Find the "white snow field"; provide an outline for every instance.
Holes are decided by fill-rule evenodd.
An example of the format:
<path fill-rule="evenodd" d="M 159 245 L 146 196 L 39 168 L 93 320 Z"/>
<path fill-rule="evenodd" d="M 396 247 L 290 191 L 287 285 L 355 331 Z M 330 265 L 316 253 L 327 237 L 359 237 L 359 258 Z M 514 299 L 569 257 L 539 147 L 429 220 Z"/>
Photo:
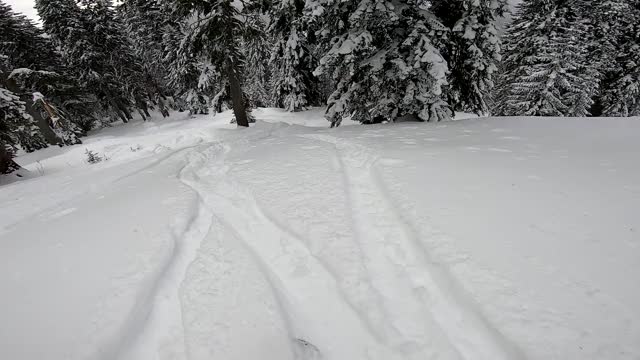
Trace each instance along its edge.
<path fill-rule="evenodd" d="M 256 109 L 257 125 L 244 131 L 228 124 L 231 114 L 191 118 L 179 113 L 171 119 L 117 126 L 89 136 L 83 145 L 49 149 L 17 158 L 34 177 L 0 186 L 0 359 L 251 360 L 539 359 L 543 360 L 640 359 L 640 118 L 481 118 L 442 123 L 404 123 L 328 129 L 320 109 L 294 114 L 272 109 Z M 109 159 L 97 164 L 86 164 L 86 148 Z"/>

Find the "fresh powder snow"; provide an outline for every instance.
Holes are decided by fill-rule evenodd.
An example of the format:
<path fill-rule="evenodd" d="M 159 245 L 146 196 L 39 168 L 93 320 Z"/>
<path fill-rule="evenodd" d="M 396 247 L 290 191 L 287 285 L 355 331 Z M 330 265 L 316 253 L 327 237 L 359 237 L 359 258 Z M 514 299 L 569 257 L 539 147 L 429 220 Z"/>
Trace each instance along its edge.
<path fill-rule="evenodd" d="M 0 359 L 100 359 L 146 360 L 157 359 L 285 360 L 500 359 L 640 359 L 640 140 L 640 121 L 636 118 L 467 118 L 445 123 L 345 126 L 327 130 L 322 108 L 292 114 L 278 109 L 256 109 L 256 125 L 241 131 L 230 125 L 231 113 L 189 117 L 184 113 L 106 128 L 89 135 L 82 145 L 45 149 L 17 157 L 15 161 L 31 172 L 26 180 L 6 175 L 0 188 Z M 100 159 L 89 165 L 88 152 Z"/>

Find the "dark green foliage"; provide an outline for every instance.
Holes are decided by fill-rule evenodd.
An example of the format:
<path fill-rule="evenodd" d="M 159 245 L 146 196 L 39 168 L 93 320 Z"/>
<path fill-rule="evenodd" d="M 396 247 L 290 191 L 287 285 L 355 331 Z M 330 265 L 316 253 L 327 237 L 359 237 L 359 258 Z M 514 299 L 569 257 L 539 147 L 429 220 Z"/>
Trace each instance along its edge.
<path fill-rule="evenodd" d="M 175 36 L 177 31 L 177 24 L 171 17 L 171 11 L 165 1 L 155 0 L 126 0 L 118 7 L 119 15 L 126 26 L 126 32 L 132 44 L 135 55 L 140 61 L 141 82 L 145 92 L 149 95 L 152 103 L 161 111 L 164 116 L 168 116 L 168 98 L 176 94 L 170 86 L 170 63 L 166 61 L 165 44 L 165 38 Z M 173 43 L 170 51 L 175 51 L 173 47 L 178 45 Z"/>
<path fill-rule="evenodd" d="M 496 25 L 497 19 L 505 14 L 507 7 L 506 0 L 456 0 L 435 2 L 432 8 L 436 16 L 440 18 L 444 25 L 451 30 L 443 54 L 449 65 L 448 86 L 446 91 L 449 103 L 456 111 L 469 111 L 479 113 L 489 113 L 489 108 L 487 102 L 490 92 L 493 88 L 494 75 L 498 69 L 498 64 L 501 59 L 500 52 L 500 41 Z"/>
<path fill-rule="evenodd" d="M 221 74 L 220 88 L 225 88 L 225 81 L 229 86 L 229 94 L 238 126 L 249 126 L 249 117 L 246 110 L 247 102 L 242 86 L 245 62 L 245 54 L 242 45 L 247 42 L 260 31 L 254 23 L 246 20 L 251 14 L 253 8 L 249 2 L 241 1 L 237 4 L 230 0 L 175 0 L 178 15 L 182 18 L 185 24 L 185 37 L 180 48 L 178 58 L 186 63 L 195 58 L 202 59 L 199 63 L 205 65 L 204 70 L 210 67 L 216 70 L 212 73 Z M 199 85 L 212 79 L 210 74 L 200 72 L 207 77 L 199 79 Z"/>
<path fill-rule="evenodd" d="M 506 54 L 499 88 L 496 94 L 495 110 L 498 115 L 584 116 L 625 116 L 640 115 L 640 35 L 638 2 L 634 0 L 610 0 L 600 1 L 578 0 L 524 0 L 517 15 L 506 36 Z"/>
<path fill-rule="evenodd" d="M 582 0 L 567 1 L 547 0 L 529 0 L 521 4 L 505 38 L 505 57 L 500 88 L 497 94 L 497 102 L 494 110 L 498 115 L 547 116 L 588 116 L 594 97 L 598 91 L 598 74 L 590 62 L 587 48 L 584 43 L 590 34 L 588 21 L 581 16 L 579 4 Z"/>
<path fill-rule="evenodd" d="M 12 160 L 19 145 L 26 151 L 32 151 L 43 148 L 47 146 L 46 142 L 33 118 L 26 112 L 25 103 L 21 101 L 17 95 L 4 88 L 0 87 L 0 173 L 5 174 L 18 170 L 19 166 Z"/>
<path fill-rule="evenodd" d="M 583 10 L 586 15 L 590 16 L 594 34 L 591 44 L 591 52 L 598 61 L 598 69 L 602 79 L 600 96 L 597 100 L 602 116 L 640 116 L 640 3 L 636 1 L 624 0 L 609 0 L 594 4 L 593 10 L 586 7 Z M 600 16 L 593 15 L 596 11 Z"/>
<path fill-rule="evenodd" d="M 312 74 L 317 65 L 312 53 L 312 44 L 310 40 L 314 35 L 304 17 L 303 11 L 306 1 L 300 0 L 276 1 L 270 13 L 271 23 L 269 27 L 269 33 L 274 37 L 275 45 L 272 51 L 271 61 L 273 69 L 272 80 L 272 95 L 275 105 L 290 111 L 299 111 L 310 105 L 319 105 L 318 79 Z"/>
<path fill-rule="evenodd" d="M 410 117 L 424 121 L 437 121 L 450 119 L 453 115 L 444 93 L 447 78 L 448 66 L 441 53 L 449 31 L 431 11 L 428 2 L 413 0 L 403 0 L 392 3 L 382 0 L 364 1 L 316 0 L 307 2 L 309 16 L 321 43 L 322 55 L 316 75 L 329 74 L 335 82 L 335 89 L 329 99 L 326 117 L 335 126 L 339 125 L 344 117 L 352 116 L 354 120 L 367 123 Z"/>

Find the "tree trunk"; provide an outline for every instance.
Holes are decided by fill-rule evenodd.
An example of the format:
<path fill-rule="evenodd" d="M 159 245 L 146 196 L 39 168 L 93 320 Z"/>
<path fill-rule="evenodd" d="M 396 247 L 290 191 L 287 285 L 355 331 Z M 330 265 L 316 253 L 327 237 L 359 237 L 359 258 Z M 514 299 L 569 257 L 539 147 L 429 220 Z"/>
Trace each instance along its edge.
<path fill-rule="evenodd" d="M 50 126 L 49 122 L 45 119 L 36 107 L 31 93 L 25 93 L 19 88 L 14 79 L 7 79 L 6 81 L 7 89 L 19 96 L 21 101 L 25 102 L 26 112 L 32 116 L 48 144 L 55 145 L 62 143 L 62 141 L 55 133 Z"/>
<path fill-rule="evenodd" d="M 233 110 L 236 120 L 238 126 L 249 127 L 249 122 L 245 106 L 242 88 L 238 77 L 236 72 L 236 68 L 231 60 L 229 60 L 227 68 L 227 73 L 228 77 Z"/>
<path fill-rule="evenodd" d="M 168 111 L 166 106 L 162 97 L 159 97 L 157 103 L 161 113 L 165 118 L 170 116 L 169 111 Z"/>
<path fill-rule="evenodd" d="M 27 113 L 33 117 L 36 121 L 39 128 L 48 144 L 53 145 L 57 145 L 63 142 L 55 133 L 52 129 L 49 122 L 42 116 L 39 110 L 33 107 L 33 102 L 27 102 Z M 26 102 L 27 98 L 20 99 Z"/>
<path fill-rule="evenodd" d="M 127 108 L 126 106 L 119 102 L 117 103 L 119 104 L 121 111 L 125 114 L 126 118 L 130 121 L 133 120 L 133 117 L 130 112 Z"/>
<path fill-rule="evenodd" d="M 144 122 L 148 121 L 147 120 L 147 118 L 141 109 L 138 108 L 137 110 L 138 112 L 141 116 Z"/>
<path fill-rule="evenodd" d="M 112 109 L 124 123 L 127 123 L 128 121 L 127 117 L 125 115 L 121 110 L 116 101 L 111 95 L 111 94 L 107 92 L 106 95 L 108 98 L 108 100 L 111 105 Z"/>

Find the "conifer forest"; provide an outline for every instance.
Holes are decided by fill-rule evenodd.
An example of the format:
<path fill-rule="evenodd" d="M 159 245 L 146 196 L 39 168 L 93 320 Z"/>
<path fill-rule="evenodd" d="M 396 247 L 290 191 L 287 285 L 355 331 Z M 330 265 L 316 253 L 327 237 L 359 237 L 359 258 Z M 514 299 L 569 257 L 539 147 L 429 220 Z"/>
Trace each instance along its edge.
<path fill-rule="evenodd" d="M 0 360 L 640 360 L 640 0 L 0 0 Z"/>

